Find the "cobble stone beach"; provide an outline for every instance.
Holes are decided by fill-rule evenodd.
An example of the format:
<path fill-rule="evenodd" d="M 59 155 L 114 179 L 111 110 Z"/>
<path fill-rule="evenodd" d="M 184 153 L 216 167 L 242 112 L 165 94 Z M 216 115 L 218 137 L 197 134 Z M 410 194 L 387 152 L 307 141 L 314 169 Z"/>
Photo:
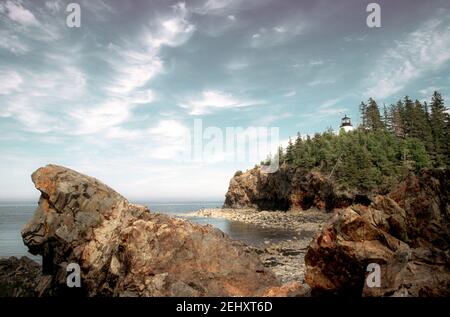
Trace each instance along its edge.
<path fill-rule="evenodd" d="M 248 246 L 248 248 L 253 249 L 258 253 L 264 265 L 271 268 L 274 272 L 283 282 L 294 281 L 304 282 L 305 268 L 304 257 L 308 246 L 312 239 L 320 230 L 325 222 L 331 217 L 333 213 L 327 213 L 316 209 L 312 209 L 305 211 L 260 211 L 253 209 L 246 209 L 216 208 L 212 209 L 201 209 L 188 215 L 189 216 L 223 218 L 234 221 L 238 221 L 273 229 L 288 230 L 292 231 L 292 238 L 281 241 L 273 241 L 267 238 L 261 246 Z"/>

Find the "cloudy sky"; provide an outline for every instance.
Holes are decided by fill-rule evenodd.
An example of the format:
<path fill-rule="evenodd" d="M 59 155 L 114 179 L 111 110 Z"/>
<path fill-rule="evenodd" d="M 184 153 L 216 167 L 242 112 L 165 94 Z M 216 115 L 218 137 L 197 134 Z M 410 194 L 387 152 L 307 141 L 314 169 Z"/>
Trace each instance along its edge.
<path fill-rule="evenodd" d="M 195 119 L 202 119 L 203 127 L 216 127 L 225 132 L 226 127 L 278 127 L 281 143 L 297 133 L 308 134 L 338 127 L 340 116 L 345 113 L 358 123 L 358 104 L 372 95 L 380 104 L 390 104 L 407 94 L 420 100 L 428 100 L 433 90 L 440 90 L 447 98 L 450 94 L 450 4 L 449 0 L 423 1 L 377 1 L 381 6 L 381 28 L 368 28 L 366 22 L 368 1 L 356 0 L 328 1 L 246 0 L 153 1 L 79 1 L 81 12 L 81 28 L 68 28 L 66 22 L 68 1 L 0 1 L 0 199 L 36 198 L 38 194 L 30 181 L 30 175 L 37 167 L 50 163 L 61 164 L 98 178 L 133 200 L 184 200 L 223 199 L 230 178 L 238 168 L 244 170 L 258 162 L 229 162 L 206 158 L 190 162 L 180 162 L 176 157 L 185 144 L 179 140 L 192 132 Z"/>

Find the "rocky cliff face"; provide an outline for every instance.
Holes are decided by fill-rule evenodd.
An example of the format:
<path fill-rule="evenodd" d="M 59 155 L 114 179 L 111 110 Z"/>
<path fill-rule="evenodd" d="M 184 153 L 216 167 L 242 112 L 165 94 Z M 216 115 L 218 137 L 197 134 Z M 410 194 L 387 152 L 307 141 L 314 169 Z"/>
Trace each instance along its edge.
<path fill-rule="evenodd" d="M 347 206 L 358 200 L 363 202 L 369 199 L 360 195 L 338 191 L 330 180 L 319 173 L 313 172 L 308 172 L 300 168 L 296 168 L 288 166 L 282 166 L 277 172 L 269 174 L 262 173 L 260 168 L 254 168 L 232 178 L 227 192 L 224 207 L 231 208 L 254 208 L 264 210 L 290 210 L 301 209 L 305 210 L 314 207 L 322 209 L 330 210 Z"/>
<path fill-rule="evenodd" d="M 239 243 L 231 240 L 219 230 L 209 226 L 199 226 L 186 221 L 152 213 L 145 207 L 131 204 L 122 196 L 97 180 L 60 166 L 50 165 L 33 172 L 32 179 L 41 194 L 38 207 L 33 217 L 22 231 L 23 240 L 33 254 L 43 255 L 43 276 L 49 279 L 44 294 L 57 295 L 76 291 L 79 295 L 98 296 L 237 296 L 290 295 L 300 286 L 295 284 L 281 286 L 271 271 L 264 268 L 257 256 Z M 81 269 L 81 288 L 74 290 L 66 286 L 67 267 L 68 263 L 77 263 Z"/>
<path fill-rule="evenodd" d="M 305 257 L 305 262 L 307 266 L 306 281 L 316 293 L 324 293 L 349 294 L 371 296 L 450 296 L 450 209 L 449 205 L 450 185 L 450 170 L 427 170 L 416 176 L 412 174 L 388 196 L 376 196 L 370 206 L 356 205 L 340 210 L 330 219 L 321 232 L 311 243 Z M 370 287 L 366 282 L 367 268 L 370 263 L 376 263 L 381 267 L 380 287 Z"/>

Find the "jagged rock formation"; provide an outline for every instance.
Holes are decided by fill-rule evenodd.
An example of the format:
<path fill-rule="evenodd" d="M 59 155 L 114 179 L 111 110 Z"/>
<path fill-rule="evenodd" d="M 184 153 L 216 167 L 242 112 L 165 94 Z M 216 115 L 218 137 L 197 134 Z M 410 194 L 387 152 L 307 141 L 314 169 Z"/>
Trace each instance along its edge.
<path fill-rule="evenodd" d="M 324 293 L 349 294 L 371 296 L 450 296 L 450 209 L 449 205 L 450 185 L 450 170 L 427 170 L 416 176 L 412 174 L 388 196 L 376 196 L 371 206 L 355 205 L 339 211 L 330 219 L 321 232 L 311 243 L 305 257 L 307 267 L 306 280 L 316 294 Z M 368 263 L 376 263 L 381 266 L 381 287 L 368 287 L 366 280 Z"/>
<path fill-rule="evenodd" d="M 122 196 L 97 180 L 60 166 L 49 165 L 33 172 L 32 179 L 41 194 L 38 207 L 33 218 L 25 227 L 22 232 L 24 242 L 32 253 L 42 255 L 44 276 L 50 276 L 51 281 L 48 285 L 47 294 L 56 295 L 74 291 L 66 286 L 66 268 L 69 263 L 77 263 L 81 268 L 81 288 L 77 290 L 78 294 L 92 296 L 234 296 L 293 295 L 299 287 L 298 283 L 282 286 L 271 271 L 264 268 L 256 254 L 249 251 L 240 243 L 231 240 L 221 231 L 210 226 L 202 226 L 168 216 L 152 213 L 145 207 L 131 204 Z"/>
<path fill-rule="evenodd" d="M 254 208 L 264 210 L 290 210 L 301 209 L 305 210 L 314 207 L 321 209 L 331 210 L 334 208 L 339 208 L 351 205 L 354 201 L 369 202 L 367 197 L 353 193 L 342 192 L 337 190 L 332 182 L 318 172 L 308 172 L 303 169 L 289 166 L 281 166 L 277 172 L 268 174 L 262 173 L 259 167 L 254 168 L 243 173 L 235 176 L 231 179 L 225 200 L 224 207 L 231 208 Z"/>
<path fill-rule="evenodd" d="M 11 257 L 6 259 L 0 259 L 0 297 L 21 297 L 42 296 L 46 281 L 43 277 L 41 271 L 41 266 L 36 262 L 26 257 L 22 257 L 19 259 L 15 257 Z"/>

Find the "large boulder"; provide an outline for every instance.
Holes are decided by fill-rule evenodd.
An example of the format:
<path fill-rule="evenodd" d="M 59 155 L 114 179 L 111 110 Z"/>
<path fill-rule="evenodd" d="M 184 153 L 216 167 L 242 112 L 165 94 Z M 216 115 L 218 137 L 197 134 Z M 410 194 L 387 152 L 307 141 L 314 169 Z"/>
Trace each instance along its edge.
<path fill-rule="evenodd" d="M 311 243 L 305 257 L 305 262 L 307 266 L 306 281 L 316 294 L 328 293 L 373 296 L 450 296 L 450 226 L 449 192 L 450 170 L 427 170 L 418 175 L 410 175 L 389 196 L 376 196 L 370 206 L 356 205 L 337 211 L 320 233 Z M 376 288 L 366 282 L 370 262 L 380 266 L 381 286 Z"/>
<path fill-rule="evenodd" d="M 252 208 L 264 210 L 306 210 L 312 207 L 325 210 L 330 210 L 351 205 L 356 200 L 358 200 L 360 195 L 339 191 L 335 187 L 332 181 L 320 173 L 307 171 L 301 168 L 283 165 L 274 173 L 264 173 L 260 167 L 256 167 L 243 173 L 237 173 L 230 181 L 228 190 L 225 197 L 224 207 L 231 208 Z"/>
<path fill-rule="evenodd" d="M 42 255 L 44 275 L 51 277 L 48 294 L 56 295 L 71 291 L 66 285 L 67 265 L 74 262 L 81 267 L 81 287 L 75 291 L 80 295 L 97 296 L 258 296 L 270 294 L 288 294 L 287 290 L 298 289 L 299 285 L 282 286 L 272 272 L 264 268 L 256 254 L 251 252 L 240 243 L 229 239 L 223 232 L 210 226 L 202 226 L 164 215 L 152 213 L 145 207 L 129 203 L 125 198 L 96 179 L 61 166 L 49 165 L 33 173 L 32 180 L 41 194 L 38 207 L 33 217 L 22 231 L 23 240 L 33 254 Z"/>

